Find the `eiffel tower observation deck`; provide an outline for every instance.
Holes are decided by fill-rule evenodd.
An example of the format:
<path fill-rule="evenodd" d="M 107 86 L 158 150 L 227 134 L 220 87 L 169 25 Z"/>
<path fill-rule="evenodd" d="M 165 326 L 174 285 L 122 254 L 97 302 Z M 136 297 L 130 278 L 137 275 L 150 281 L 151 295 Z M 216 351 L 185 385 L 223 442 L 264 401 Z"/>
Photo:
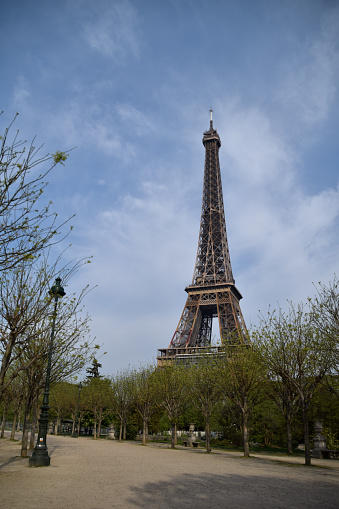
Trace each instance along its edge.
<path fill-rule="evenodd" d="M 210 128 L 204 134 L 202 142 L 205 148 L 205 160 L 201 218 L 196 261 L 191 284 L 184 289 L 189 294 L 180 319 L 168 348 L 158 350 L 158 365 L 164 365 L 176 358 L 194 357 L 207 349 L 216 352 L 222 351 L 222 344 L 237 341 L 241 343 L 245 343 L 246 328 L 239 304 L 242 296 L 236 287 L 232 271 L 227 237 L 218 149 L 222 146 L 219 135 L 213 125 L 212 110 L 210 110 Z M 221 346 L 211 346 L 213 318 L 218 318 Z"/>

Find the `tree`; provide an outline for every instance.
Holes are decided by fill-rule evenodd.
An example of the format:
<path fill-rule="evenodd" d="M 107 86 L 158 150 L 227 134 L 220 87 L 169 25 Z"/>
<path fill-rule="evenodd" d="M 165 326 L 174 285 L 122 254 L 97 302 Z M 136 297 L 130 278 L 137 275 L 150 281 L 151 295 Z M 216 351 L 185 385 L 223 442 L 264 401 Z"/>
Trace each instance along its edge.
<path fill-rule="evenodd" d="M 109 379 L 105 378 L 102 379 L 97 377 L 93 377 L 87 384 L 87 408 L 93 413 L 94 419 L 94 429 L 93 438 L 96 439 L 100 436 L 100 431 L 103 414 L 104 410 L 108 408 L 111 398 L 111 384 Z"/>
<path fill-rule="evenodd" d="M 21 262 L 19 266 L 11 271 L 2 274 L 0 282 L 0 331 L 2 339 L 0 349 L 2 355 L 0 371 L 0 398 L 5 387 L 4 382 L 6 373 L 12 362 L 16 364 L 17 370 L 12 370 L 11 377 L 7 379 L 7 387 L 21 368 L 19 363 L 16 363 L 21 353 L 25 351 L 25 347 L 32 339 L 28 331 L 35 333 L 35 327 L 42 319 L 48 310 L 49 300 L 47 290 L 47 279 L 44 271 L 37 270 L 32 259 Z"/>
<path fill-rule="evenodd" d="M 82 260 L 73 264 L 67 264 L 61 267 L 61 255 L 53 263 L 49 264 L 49 252 L 36 260 L 28 259 L 23 261 L 15 268 L 2 274 L 0 281 L 0 332 L 2 339 L 0 343 L 0 352 L 2 356 L 0 370 L 0 398 L 3 391 L 18 374 L 22 370 L 28 369 L 30 363 L 35 363 L 47 353 L 44 349 L 34 349 L 34 356 L 29 357 L 27 353 L 31 351 L 30 344 L 50 336 L 51 319 L 50 314 L 51 297 L 49 293 L 51 284 L 56 274 L 60 274 L 66 284 L 76 272 L 87 260 Z M 90 318 L 83 313 L 82 301 L 90 289 L 86 286 L 78 296 L 72 294 L 66 297 L 60 306 L 56 322 L 56 332 L 65 340 L 56 342 L 54 351 L 59 354 L 59 370 L 64 360 L 64 374 L 79 370 L 79 365 L 83 366 L 83 354 L 89 345 L 84 341 L 81 346 L 82 356 L 77 357 L 75 348 L 89 332 L 88 326 Z M 15 367 L 5 381 L 5 375 L 11 365 Z"/>
<path fill-rule="evenodd" d="M 112 385 L 111 402 L 113 409 L 114 413 L 118 416 L 120 423 L 119 438 L 120 443 L 124 434 L 124 440 L 126 437 L 126 431 L 127 418 L 133 403 L 133 386 L 132 375 L 129 371 L 125 370 L 125 371 L 117 373 L 115 377 L 112 377 L 111 384 Z"/>
<path fill-rule="evenodd" d="M 18 376 L 12 383 L 8 389 L 11 393 L 13 409 L 13 419 L 11 435 L 10 440 L 15 440 L 15 434 L 17 423 L 19 424 L 23 403 L 24 397 L 24 377 L 21 372 L 21 376 Z"/>
<path fill-rule="evenodd" d="M 324 337 L 328 338 L 328 341 L 334 344 L 333 352 L 334 358 L 334 363 L 331 375 L 327 377 L 327 382 L 330 389 L 339 399 L 339 386 L 338 382 L 339 368 L 339 281 L 337 276 L 335 274 L 333 281 L 328 284 L 327 286 L 319 282 L 316 288 L 317 292 L 314 298 L 309 300 L 311 307 L 311 317 L 317 328 Z"/>
<path fill-rule="evenodd" d="M 267 395 L 272 399 L 279 409 L 285 421 L 288 454 L 293 454 L 292 422 L 300 407 L 299 394 L 295 387 L 288 378 L 283 375 L 278 378 L 273 370 L 268 369 L 268 373 L 267 374 L 269 378 L 267 385 Z M 265 362 L 265 355 L 262 361 Z"/>
<path fill-rule="evenodd" d="M 13 279 L 14 287 L 19 290 L 13 293 L 4 305 L 7 315 L 16 319 L 16 323 L 21 325 L 12 348 L 11 355 L 7 365 L 8 377 L 3 379 L 2 389 L 8 388 L 18 374 L 24 372 L 26 378 L 24 412 L 24 424 L 22 446 L 22 455 L 27 456 L 28 435 L 27 426 L 33 409 L 33 416 L 31 440 L 34 444 L 34 438 L 37 407 L 37 401 L 45 386 L 47 361 L 50 347 L 51 323 L 50 310 L 47 305 L 51 303 L 40 290 L 40 286 L 32 276 L 33 289 L 37 288 L 40 292 L 36 296 L 30 284 L 31 270 L 28 271 L 30 277 Z M 74 294 L 68 295 L 59 303 L 59 309 L 55 321 L 55 335 L 52 353 L 52 360 L 51 385 L 57 381 L 63 380 L 81 371 L 86 363 L 93 357 L 93 352 L 99 347 L 88 340 L 89 328 L 89 316 L 83 314 L 82 300 L 89 289 L 85 288 L 78 296 Z M 37 275 L 44 274 L 44 279 L 37 279 L 46 292 L 50 285 L 45 270 L 39 270 Z M 16 306 L 17 301 L 20 305 Z"/>
<path fill-rule="evenodd" d="M 140 366 L 139 370 L 133 369 L 131 378 L 132 386 L 133 402 L 142 420 L 143 429 L 142 430 L 142 442 L 145 446 L 148 434 L 148 427 L 150 419 L 156 405 L 156 401 L 154 380 L 155 366 L 151 365 Z"/>
<path fill-rule="evenodd" d="M 248 343 L 245 345 L 231 345 L 225 346 L 225 355 L 219 360 L 222 367 L 220 371 L 220 384 L 223 390 L 223 394 L 230 401 L 234 408 L 241 415 L 241 425 L 243 440 L 244 457 L 249 457 L 249 419 L 255 407 L 263 398 L 263 390 L 265 382 L 265 369 L 260 357 L 255 349 Z"/>
<path fill-rule="evenodd" d="M 57 435 L 60 429 L 60 426 L 63 420 L 70 415 L 72 415 L 73 421 L 74 408 L 76 408 L 78 399 L 78 390 L 77 386 L 73 384 L 66 381 L 60 381 L 53 384 L 50 393 L 50 412 L 55 414 L 56 418 L 54 428 L 54 434 Z"/>
<path fill-rule="evenodd" d="M 99 368 L 103 367 L 102 366 L 97 360 L 97 359 L 94 358 L 92 361 L 92 367 L 86 369 L 86 373 L 88 373 L 89 374 L 85 377 L 89 380 L 93 379 L 94 378 L 101 378 L 101 376 L 99 373 Z"/>
<path fill-rule="evenodd" d="M 0 272 L 14 268 L 28 258 L 36 258 L 45 249 L 57 241 L 57 237 L 65 223 L 57 224 L 57 214 L 50 211 L 52 202 L 44 202 L 42 197 L 48 183 L 44 180 L 58 163 L 64 164 L 68 156 L 65 152 L 57 151 L 53 155 L 48 154 L 43 156 L 38 155 L 41 147 L 35 148 L 35 138 L 30 145 L 26 147 L 27 142 L 19 139 L 19 130 L 11 137 L 11 129 L 18 115 L 17 113 L 15 118 L 0 137 L 0 220 L 1 224 L 0 235 Z M 44 167 L 41 172 L 37 173 L 37 167 Z"/>
<path fill-rule="evenodd" d="M 322 334 L 331 337 L 334 342 L 339 343 L 339 281 L 337 276 L 335 274 L 333 281 L 327 286 L 319 282 L 316 288 L 317 292 L 314 298 L 309 300 L 311 305 L 312 319 L 320 330 Z"/>
<path fill-rule="evenodd" d="M 190 390 L 188 386 L 188 372 L 187 367 L 183 364 L 174 364 L 171 366 L 167 366 L 156 370 L 155 377 L 154 376 L 155 389 L 158 400 L 158 405 L 165 410 L 169 420 L 170 420 L 172 429 L 171 438 L 171 448 L 174 448 L 176 444 L 176 432 L 178 420 L 181 416 L 185 409 L 189 400 L 190 394 Z"/>
<path fill-rule="evenodd" d="M 267 317 L 262 317 L 259 325 L 254 332 L 254 336 L 259 344 L 266 364 L 273 376 L 277 377 L 283 384 L 290 383 L 298 393 L 302 415 L 305 447 L 305 465 L 311 465 L 311 456 L 308 419 L 308 415 L 312 399 L 316 389 L 333 367 L 335 360 L 336 346 L 331 336 L 324 336 L 316 326 L 312 314 L 306 310 L 303 304 L 296 306 L 290 303 L 288 313 L 281 310 L 269 312 Z"/>
<path fill-rule="evenodd" d="M 209 454 L 211 450 L 210 442 L 211 438 L 211 418 L 214 410 L 221 399 L 222 389 L 220 382 L 219 367 L 218 356 L 206 352 L 206 355 L 201 356 L 196 364 L 190 368 L 190 385 L 192 402 L 201 412 L 205 421 L 206 449 Z"/>

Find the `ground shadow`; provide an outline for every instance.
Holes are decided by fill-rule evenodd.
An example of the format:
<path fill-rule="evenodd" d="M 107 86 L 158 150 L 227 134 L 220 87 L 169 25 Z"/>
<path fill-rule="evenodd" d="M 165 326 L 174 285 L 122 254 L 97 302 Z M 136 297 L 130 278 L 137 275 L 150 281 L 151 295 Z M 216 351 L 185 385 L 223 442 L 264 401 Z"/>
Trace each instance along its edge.
<path fill-rule="evenodd" d="M 10 458 L 2 463 L 0 463 L 0 470 L 13 463 L 19 461 L 23 460 L 27 460 L 27 466 L 30 455 L 31 456 L 33 452 L 32 448 L 28 450 L 28 456 L 24 457 L 17 455 Z M 54 444 L 48 447 L 48 454 L 51 458 L 56 449 L 62 448 L 62 445 L 54 445 Z"/>
<path fill-rule="evenodd" d="M 291 475 L 283 478 L 276 475 L 271 477 L 267 476 L 223 475 L 213 476 L 209 474 L 177 476 L 165 482 L 146 483 L 143 487 L 135 486 L 129 487 L 133 495 L 125 501 L 132 506 L 163 509 L 177 507 L 181 509 L 187 508 L 202 509 L 214 508 L 250 509 L 276 508 L 296 508 L 315 509 L 321 507 L 328 509 L 338 509 L 339 492 L 338 477 L 337 472 L 330 472 L 318 471 L 308 479 L 308 475 L 303 479 L 291 479 Z"/>
<path fill-rule="evenodd" d="M 16 456 L 14 457 L 13 457 L 1 464 L 0 465 L 0 470 L 5 467 L 17 461 L 28 459 L 28 457 L 24 458 L 20 456 Z"/>

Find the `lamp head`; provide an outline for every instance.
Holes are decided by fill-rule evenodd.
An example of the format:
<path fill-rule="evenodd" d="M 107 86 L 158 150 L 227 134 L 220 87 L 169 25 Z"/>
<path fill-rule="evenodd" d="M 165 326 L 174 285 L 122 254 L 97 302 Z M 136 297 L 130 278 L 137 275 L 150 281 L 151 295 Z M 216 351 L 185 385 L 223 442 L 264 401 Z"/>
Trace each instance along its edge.
<path fill-rule="evenodd" d="M 53 286 L 52 287 L 49 292 L 51 296 L 56 297 L 63 297 L 66 293 L 61 285 L 61 278 L 59 277 L 57 277 L 55 281 L 55 285 Z"/>

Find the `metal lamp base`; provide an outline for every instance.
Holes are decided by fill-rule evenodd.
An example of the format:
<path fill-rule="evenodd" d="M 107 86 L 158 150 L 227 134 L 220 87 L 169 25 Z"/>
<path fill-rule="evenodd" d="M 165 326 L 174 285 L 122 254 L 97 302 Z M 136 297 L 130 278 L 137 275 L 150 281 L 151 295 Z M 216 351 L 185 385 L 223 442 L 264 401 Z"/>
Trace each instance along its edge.
<path fill-rule="evenodd" d="M 32 456 L 29 459 L 29 466 L 32 467 L 45 466 L 49 466 L 50 464 L 50 458 L 47 450 L 38 450 L 34 449 Z"/>

